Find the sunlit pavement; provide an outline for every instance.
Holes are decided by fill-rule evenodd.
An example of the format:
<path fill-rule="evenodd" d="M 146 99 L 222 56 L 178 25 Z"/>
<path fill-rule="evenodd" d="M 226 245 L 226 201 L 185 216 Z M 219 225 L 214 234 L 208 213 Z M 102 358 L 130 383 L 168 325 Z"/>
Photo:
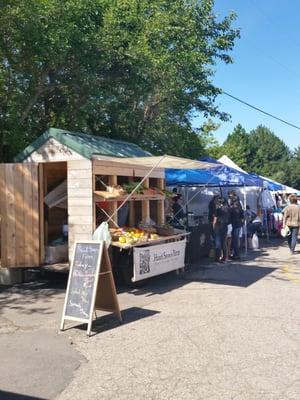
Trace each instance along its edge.
<path fill-rule="evenodd" d="M 53 294 L 48 304 L 50 315 L 37 311 L 30 328 L 30 316 L 12 308 L 13 302 L 9 303 L 1 318 L 17 324 L 19 316 L 29 335 L 42 335 L 46 326 L 52 336 L 62 342 L 65 354 L 73 356 L 72 361 L 65 361 L 71 368 L 64 380 L 65 389 L 61 392 L 61 383 L 55 394 L 39 390 L 29 393 L 30 376 L 25 389 L 13 373 L 6 373 L 6 381 L 15 379 L 14 386 L 6 383 L 5 390 L 12 391 L 13 387 L 23 394 L 31 394 L 41 398 L 72 399 L 209 399 L 223 400 L 232 399 L 278 399 L 287 400 L 300 398 L 300 318 L 299 314 L 300 292 L 300 254 L 290 255 L 286 246 L 272 241 L 263 250 L 252 252 L 241 263 L 193 265 L 192 271 L 180 277 L 170 274 L 149 281 L 141 288 L 129 290 L 120 290 L 119 299 L 123 314 L 124 322 L 121 326 L 112 316 L 102 316 L 94 325 L 94 335 L 90 338 L 86 337 L 85 326 L 70 329 L 62 333 L 57 331 L 63 302 L 63 290 Z M 13 343 L 14 335 L 22 333 L 22 327 L 16 331 L 12 327 L 2 334 L 6 341 Z M 55 388 L 55 377 L 45 369 L 43 374 Z M 50 354 L 62 352 L 54 342 Z M 0 388 L 2 383 L 3 364 L 0 368 Z M 63 358 L 57 355 L 60 365 L 64 366 Z M 43 308 L 43 301 L 40 297 L 36 300 Z M 28 354 L 29 361 L 32 352 L 27 348 Z M 27 365 L 23 366 L 24 377 Z M 22 290 L 18 295 L 22 300 Z M 51 356 L 52 363 L 56 358 Z"/>

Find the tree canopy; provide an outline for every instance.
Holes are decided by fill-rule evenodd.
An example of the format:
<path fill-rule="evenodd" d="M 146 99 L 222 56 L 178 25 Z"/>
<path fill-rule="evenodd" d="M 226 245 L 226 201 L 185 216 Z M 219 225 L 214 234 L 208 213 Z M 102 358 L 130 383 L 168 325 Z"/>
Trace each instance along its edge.
<path fill-rule="evenodd" d="M 249 133 L 252 156 L 250 166 L 251 170 L 265 176 L 270 177 L 282 183 L 288 183 L 289 179 L 288 168 L 288 162 L 290 158 L 290 153 L 289 149 L 282 140 L 278 137 L 269 129 L 261 125 Z"/>
<path fill-rule="evenodd" d="M 192 128 L 191 119 L 195 112 L 207 116 L 216 116 L 224 120 L 227 116 L 216 107 L 214 101 L 220 90 L 212 84 L 213 69 L 218 59 L 226 63 L 231 63 L 230 52 L 239 33 L 232 25 L 235 15 L 231 14 L 220 20 L 213 13 L 214 0 L 66 0 L 0 0 L 1 5 L 0 24 L 0 134 L 0 160 L 8 160 L 50 126 L 132 141 L 155 153 L 167 152 L 179 155 L 199 156 L 205 145 L 200 132 Z"/>
<path fill-rule="evenodd" d="M 291 152 L 286 144 L 267 127 L 260 125 L 248 133 L 239 123 L 228 136 L 222 146 L 212 146 L 211 153 L 214 157 L 218 158 L 225 154 L 229 156 L 232 160 L 242 168 L 249 172 L 253 172 L 270 178 L 282 183 L 300 188 L 300 179 L 298 178 L 300 173 L 300 149 Z"/>

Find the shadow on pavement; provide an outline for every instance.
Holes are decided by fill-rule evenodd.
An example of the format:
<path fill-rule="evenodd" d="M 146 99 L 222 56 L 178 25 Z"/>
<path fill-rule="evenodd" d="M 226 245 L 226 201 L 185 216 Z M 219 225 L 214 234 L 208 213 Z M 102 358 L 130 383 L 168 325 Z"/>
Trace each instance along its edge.
<path fill-rule="evenodd" d="M 156 276 L 143 281 L 137 282 L 138 283 L 137 287 L 133 288 L 122 287 L 117 291 L 121 293 L 126 292 L 136 296 L 141 296 L 150 297 L 156 295 L 162 295 L 166 293 L 170 292 L 179 288 L 187 283 L 181 278 L 187 273 L 177 275 L 175 271 Z"/>
<path fill-rule="evenodd" d="M 99 317 L 93 321 L 92 328 L 92 336 L 117 328 L 123 325 L 127 325 L 128 324 L 145 318 L 153 316 L 160 313 L 160 311 L 137 307 L 132 307 L 121 311 L 123 322 L 118 321 L 114 314 L 110 314 Z M 80 324 L 80 325 L 69 327 L 64 331 L 71 329 L 78 329 L 86 331 L 87 329 L 87 324 Z"/>
<path fill-rule="evenodd" d="M 17 393 L 9 392 L 0 390 L 0 399 L 3 400 L 46 400 L 45 398 L 35 397 L 27 395 L 25 395 Z"/>
<path fill-rule="evenodd" d="M 54 312 L 48 305 L 50 305 L 54 297 L 65 292 L 66 284 L 66 280 L 62 276 L 58 279 L 54 278 L 55 279 L 44 281 L 38 281 L 10 286 L 0 286 L 0 315 L 4 308 L 21 311 L 23 313 L 28 315 L 33 313 L 50 314 Z M 38 308 L 37 304 L 40 301 Z"/>
<path fill-rule="evenodd" d="M 190 269 L 183 274 L 177 275 L 174 271 L 139 282 L 135 286 L 130 288 L 117 284 L 117 292 L 120 294 L 125 292 L 135 296 L 142 296 L 149 297 L 157 295 L 162 295 L 182 287 L 193 281 L 204 282 L 226 285 L 231 285 L 243 287 L 247 287 L 275 271 L 275 266 L 279 267 L 282 261 L 270 254 L 269 250 L 273 250 L 285 245 L 285 239 L 270 239 L 270 241 L 261 241 L 261 249 L 255 251 L 249 250 L 248 254 L 242 257 L 242 261 L 238 263 L 231 263 L 227 265 L 217 265 L 212 263 L 211 259 L 202 259 L 197 263 L 192 265 Z M 67 283 L 68 275 L 63 273 L 57 273 L 49 271 L 44 271 L 41 275 L 37 276 L 38 280 L 28 283 L 8 287 L 0 286 L 0 314 L 6 308 L 19 311 L 25 314 L 30 315 L 34 313 L 47 314 L 52 314 L 54 313 L 51 303 L 56 296 L 65 294 Z M 264 266 L 261 267 L 254 263 L 258 257 Z"/>
<path fill-rule="evenodd" d="M 274 272 L 278 268 L 262 267 L 258 267 L 254 265 L 228 264 L 223 264 L 219 265 L 213 265 L 208 268 L 202 269 L 192 272 L 183 279 L 189 282 L 197 282 L 210 283 L 222 285 L 226 285 L 244 287 L 248 287 L 261 279 Z"/>

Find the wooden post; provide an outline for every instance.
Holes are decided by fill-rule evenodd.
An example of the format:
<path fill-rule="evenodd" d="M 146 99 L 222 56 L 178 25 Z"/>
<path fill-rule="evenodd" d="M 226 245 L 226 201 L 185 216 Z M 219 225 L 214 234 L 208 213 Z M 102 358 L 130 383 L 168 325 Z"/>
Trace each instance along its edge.
<path fill-rule="evenodd" d="M 164 224 L 165 220 L 165 211 L 164 200 L 161 200 L 157 201 L 157 216 L 158 220 L 157 223 L 160 224 Z M 158 188 L 160 189 L 164 189 L 165 187 L 164 179 L 160 179 L 162 178 L 158 179 Z"/>
<path fill-rule="evenodd" d="M 6 200 L 7 196 L 7 189 L 5 172 L 6 168 L 5 164 L 1 164 L 3 165 L 0 165 L 0 202 L 1 224 L 1 251 L 0 249 L 1 255 L 1 267 L 5 267 L 7 264 L 7 220 L 8 208 L 8 204 Z"/>
<path fill-rule="evenodd" d="M 108 206 L 109 214 L 110 216 L 114 214 L 115 213 L 113 220 L 117 225 L 118 223 L 118 214 L 114 212 L 117 210 L 118 206 L 118 205 L 117 201 L 112 201 L 110 202 L 109 203 L 109 208 Z M 116 186 L 117 184 L 117 175 L 110 175 L 108 179 L 109 186 Z M 114 225 L 110 220 L 109 225 L 113 227 L 114 227 Z"/>
<path fill-rule="evenodd" d="M 48 192 L 48 184 L 47 167 L 47 162 L 43 167 L 43 186 L 44 194 L 47 194 Z M 44 237 L 45 245 L 48 245 L 48 230 L 49 232 L 48 223 L 48 219 L 44 221 Z M 45 216 L 44 217 L 45 219 Z"/>
<path fill-rule="evenodd" d="M 148 219 L 150 218 L 150 201 L 148 200 L 142 200 L 142 221 L 144 222 Z M 146 179 L 144 182 L 144 186 L 145 188 L 149 188 L 149 179 Z"/>
<path fill-rule="evenodd" d="M 43 264 L 45 260 L 45 231 L 44 210 L 44 197 L 45 193 L 44 182 L 44 166 L 41 162 L 39 165 L 39 202 L 40 224 L 40 228 L 39 226 L 40 232 L 40 263 Z"/>
<path fill-rule="evenodd" d="M 135 217 L 135 202 L 131 201 L 129 203 L 129 226 L 131 227 L 135 227 L 135 222 L 136 224 Z M 130 183 L 134 181 L 133 177 L 129 177 L 129 181 Z"/>
<path fill-rule="evenodd" d="M 97 223 L 96 219 L 97 215 L 97 208 L 96 204 L 94 200 L 94 195 L 96 188 L 96 176 L 93 172 L 92 175 L 92 184 L 93 202 L 93 222 L 92 220 L 93 228 L 93 232 L 95 231 L 97 227 Z"/>
<path fill-rule="evenodd" d="M 94 226 L 93 215 L 93 209 L 94 205 L 93 196 L 93 179 L 92 162 L 89 160 L 82 160 L 78 161 L 68 161 L 67 165 L 68 187 L 68 217 L 69 239 L 69 257 L 72 253 L 72 251 L 75 241 L 87 240 L 91 240 Z"/>

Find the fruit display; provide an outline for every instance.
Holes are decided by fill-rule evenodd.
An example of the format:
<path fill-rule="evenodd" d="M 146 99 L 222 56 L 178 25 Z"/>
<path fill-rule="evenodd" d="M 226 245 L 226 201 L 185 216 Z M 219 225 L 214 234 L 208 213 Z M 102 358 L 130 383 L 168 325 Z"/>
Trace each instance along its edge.
<path fill-rule="evenodd" d="M 138 228 L 121 228 L 117 229 L 111 228 L 110 230 L 112 237 L 112 241 L 114 242 L 118 242 L 121 244 L 133 245 L 139 243 L 147 242 L 149 241 L 158 240 L 160 237 L 156 232 L 150 233 Z"/>
<path fill-rule="evenodd" d="M 141 229 L 131 228 L 122 228 L 118 229 L 111 229 L 112 240 L 114 241 L 118 241 L 119 243 L 132 245 L 137 243 L 144 242 L 148 241 L 148 234 L 142 230 Z"/>

